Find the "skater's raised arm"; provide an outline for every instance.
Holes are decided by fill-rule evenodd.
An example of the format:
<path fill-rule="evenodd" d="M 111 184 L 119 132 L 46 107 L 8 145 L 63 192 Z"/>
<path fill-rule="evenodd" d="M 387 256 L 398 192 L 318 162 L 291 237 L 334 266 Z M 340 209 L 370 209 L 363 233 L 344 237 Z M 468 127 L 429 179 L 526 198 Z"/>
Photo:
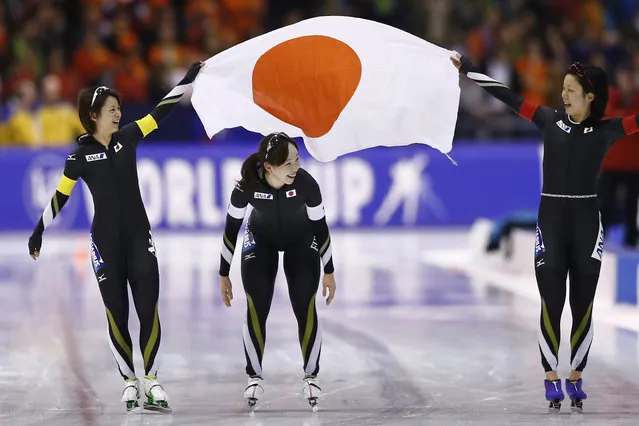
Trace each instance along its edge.
<path fill-rule="evenodd" d="M 460 55 L 458 59 L 451 56 L 450 60 L 458 69 L 460 73 L 465 75 L 481 87 L 492 96 L 503 102 L 508 106 L 516 113 L 527 120 L 532 122 L 540 128 L 544 126 L 547 120 L 555 112 L 552 108 L 540 106 L 528 101 L 504 84 L 482 73 L 480 69 L 473 65 L 471 61 L 465 56 Z"/>
<path fill-rule="evenodd" d="M 608 131 L 609 137 L 609 143 L 611 144 L 626 136 L 639 133 L 639 114 L 631 115 L 622 118 L 616 118 L 604 120 L 603 122 Z"/>
<path fill-rule="evenodd" d="M 204 64 L 203 62 L 194 62 L 190 67 L 183 79 L 166 95 L 162 99 L 150 113 L 141 118 L 122 127 L 119 131 L 117 135 L 119 141 L 124 144 L 129 143 L 136 145 L 145 137 L 152 132 L 157 129 L 161 122 L 169 116 L 186 91 L 194 81 L 198 74 Z M 110 88 L 102 86 L 95 89 L 92 98 L 93 103 L 98 96 L 111 94 Z"/>

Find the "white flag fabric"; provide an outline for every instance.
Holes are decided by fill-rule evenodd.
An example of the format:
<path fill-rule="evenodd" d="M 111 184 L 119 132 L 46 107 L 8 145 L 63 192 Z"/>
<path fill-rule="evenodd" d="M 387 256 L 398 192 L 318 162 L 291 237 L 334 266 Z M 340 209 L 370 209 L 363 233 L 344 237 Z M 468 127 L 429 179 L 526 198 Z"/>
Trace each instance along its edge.
<path fill-rule="evenodd" d="M 449 59 L 456 52 L 445 49 L 391 26 L 359 18 L 336 16 L 327 16 L 308 19 L 253 38 L 226 50 L 208 59 L 193 85 L 191 101 L 210 139 L 222 129 L 241 126 L 250 131 L 265 134 L 282 131 L 293 137 L 302 136 L 309 153 L 318 161 L 330 161 L 344 154 L 376 146 L 395 146 L 416 143 L 427 144 L 446 154 L 451 150 L 459 103 L 459 73 Z"/>

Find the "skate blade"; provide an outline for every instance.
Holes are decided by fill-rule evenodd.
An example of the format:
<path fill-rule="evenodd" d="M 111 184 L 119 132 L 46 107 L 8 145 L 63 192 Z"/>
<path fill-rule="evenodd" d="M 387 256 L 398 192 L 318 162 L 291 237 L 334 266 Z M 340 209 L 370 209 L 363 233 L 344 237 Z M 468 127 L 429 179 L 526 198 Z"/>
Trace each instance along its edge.
<path fill-rule="evenodd" d="M 258 399 L 256 398 L 246 398 L 249 409 L 252 412 L 256 410 L 257 406 Z"/>
<path fill-rule="evenodd" d="M 162 406 L 158 404 L 150 404 L 145 402 L 143 406 L 144 409 L 150 411 L 156 412 L 164 414 L 171 414 L 172 412 L 172 408 L 167 405 L 166 406 Z"/>
<path fill-rule="evenodd" d="M 311 397 L 313 398 L 308 398 L 309 405 L 311 406 L 313 412 L 315 413 L 319 410 L 318 399 L 317 397 Z"/>
<path fill-rule="evenodd" d="M 127 414 L 132 414 L 141 412 L 141 408 L 138 401 L 136 400 L 134 401 L 129 401 L 125 402 L 125 406 L 126 408 Z"/>
<path fill-rule="evenodd" d="M 561 405 L 561 401 L 557 400 L 554 400 L 549 402 L 548 411 L 551 414 L 556 414 L 560 412 Z"/>
<path fill-rule="evenodd" d="M 574 413 L 579 414 L 583 413 L 583 404 L 582 400 L 574 400 L 576 401 L 571 401 L 571 413 Z"/>

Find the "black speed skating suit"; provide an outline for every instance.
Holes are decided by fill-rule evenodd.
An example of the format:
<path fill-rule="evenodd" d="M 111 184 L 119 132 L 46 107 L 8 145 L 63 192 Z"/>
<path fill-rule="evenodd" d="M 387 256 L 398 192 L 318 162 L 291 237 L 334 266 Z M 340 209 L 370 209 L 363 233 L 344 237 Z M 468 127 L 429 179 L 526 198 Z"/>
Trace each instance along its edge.
<path fill-rule="evenodd" d="M 161 328 L 158 314 L 159 274 L 155 246 L 149 222 L 140 193 L 136 161 L 136 150 L 140 141 L 157 127 L 160 122 L 168 116 L 187 88 L 194 80 L 200 68 L 199 64 L 193 64 L 186 75 L 171 92 L 167 94 L 151 113 L 113 133 L 108 148 L 101 144 L 90 133 L 78 137 L 79 146 L 66 159 L 63 175 L 55 193 L 39 221 L 29 241 L 30 254 L 40 250 L 43 232 L 59 213 L 67 201 L 78 179 L 83 179 L 91 193 L 95 210 L 91 228 L 90 241 L 91 261 L 105 306 L 109 332 L 109 343 L 121 374 L 125 380 L 135 378 L 132 354 L 132 341 L 128 328 L 129 303 L 127 281 L 130 285 L 140 324 L 140 347 L 144 362 L 145 375 L 152 377 L 158 373 L 155 359 L 161 339 Z"/>
<path fill-rule="evenodd" d="M 262 360 L 266 335 L 266 322 L 272 299 L 279 260 L 278 253 L 284 251 L 283 265 L 288 285 L 290 299 L 298 324 L 299 339 L 304 361 L 304 370 L 307 375 L 318 374 L 322 339 L 317 320 L 315 298 L 320 278 L 320 258 L 327 274 L 333 273 L 332 249 L 319 186 L 309 173 L 300 167 L 292 184 L 276 190 L 267 183 L 260 168 L 258 182 L 244 185 L 238 184 L 232 192 L 224 234 L 220 268 L 220 276 L 228 276 L 238 234 L 249 203 L 253 207 L 245 231 L 241 252 L 241 271 L 243 284 L 247 297 L 247 315 L 243 330 L 247 375 L 254 376 L 262 374 Z"/>
<path fill-rule="evenodd" d="M 639 131 L 636 115 L 621 118 L 597 120 L 589 118 L 580 123 L 575 122 L 567 113 L 547 107 L 535 105 L 525 100 L 506 86 L 483 74 L 464 57 L 460 71 L 465 74 L 493 96 L 505 103 L 522 117 L 534 123 L 542 134 L 544 151 L 543 166 L 543 186 L 538 212 L 534 260 L 537 281 L 541 299 L 541 313 L 538 340 L 544 371 L 556 371 L 560 339 L 560 320 L 566 297 L 566 277 L 570 278 L 569 302 L 572 310 L 571 347 L 571 368 L 580 372 L 584 369 L 593 338 L 592 315 L 593 303 L 602 261 L 604 238 L 597 199 L 597 182 L 602 162 L 609 147 L 616 141 L 625 136 Z"/>

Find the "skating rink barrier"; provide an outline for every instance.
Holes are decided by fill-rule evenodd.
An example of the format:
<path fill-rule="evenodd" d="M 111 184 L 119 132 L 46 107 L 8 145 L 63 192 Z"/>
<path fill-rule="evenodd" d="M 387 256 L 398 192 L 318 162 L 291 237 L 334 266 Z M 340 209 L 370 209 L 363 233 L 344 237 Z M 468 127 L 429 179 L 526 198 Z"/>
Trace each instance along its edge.
<path fill-rule="evenodd" d="M 488 219 L 478 219 L 469 229 L 467 248 L 461 251 L 442 250 L 438 253 L 424 253 L 424 260 L 442 267 L 458 269 L 479 280 L 507 290 L 515 294 L 538 301 L 539 297 L 535 278 L 534 265 L 535 232 L 530 230 L 514 229 L 511 233 L 508 241 L 503 241 L 498 250 L 489 252 L 485 249 L 495 222 Z M 639 331 L 639 307 L 637 302 L 639 289 L 639 253 L 635 252 L 604 242 L 604 250 L 601 273 L 594 308 L 597 313 L 597 320 L 622 328 Z"/>

